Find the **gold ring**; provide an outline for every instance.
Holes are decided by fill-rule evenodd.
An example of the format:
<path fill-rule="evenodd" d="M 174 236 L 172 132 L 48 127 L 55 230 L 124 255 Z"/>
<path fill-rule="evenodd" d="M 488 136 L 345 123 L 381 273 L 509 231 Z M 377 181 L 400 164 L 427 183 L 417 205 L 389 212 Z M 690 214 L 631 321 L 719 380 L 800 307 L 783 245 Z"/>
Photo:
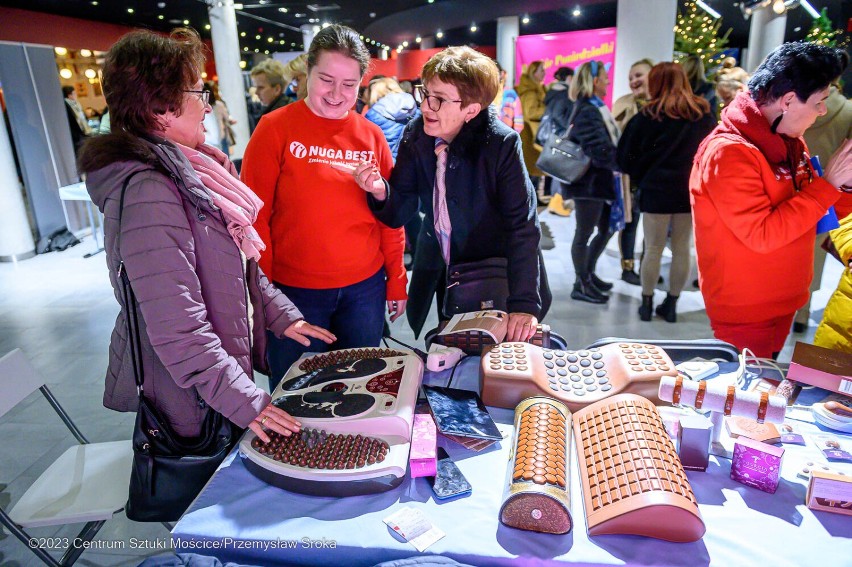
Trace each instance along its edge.
<path fill-rule="evenodd" d="M 265 423 L 269 418 L 270 417 L 266 416 L 260 421 L 260 424 L 262 427 Z"/>

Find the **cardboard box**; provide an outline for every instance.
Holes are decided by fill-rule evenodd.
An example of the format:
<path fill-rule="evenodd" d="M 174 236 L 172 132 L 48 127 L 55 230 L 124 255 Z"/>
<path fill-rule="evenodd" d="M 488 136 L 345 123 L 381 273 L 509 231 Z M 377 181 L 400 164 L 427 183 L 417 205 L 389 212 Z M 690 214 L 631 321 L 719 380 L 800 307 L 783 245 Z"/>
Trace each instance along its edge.
<path fill-rule="evenodd" d="M 783 457 L 784 449 L 745 437 L 739 437 L 736 442 L 734 449 L 730 475 L 733 480 L 772 494 L 776 492 L 780 478 L 780 470 Z"/>
<path fill-rule="evenodd" d="M 412 478 L 432 476 L 436 476 L 437 466 L 436 451 L 437 433 L 435 424 L 431 415 L 418 413 L 414 417 L 411 447 L 410 452 L 410 469 Z"/>
<path fill-rule="evenodd" d="M 852 477 L 845 475 L 817 470 L 812 470 L 805 501 L 808 508 L 812 510 L 836 513 L 852 516 Z"/>

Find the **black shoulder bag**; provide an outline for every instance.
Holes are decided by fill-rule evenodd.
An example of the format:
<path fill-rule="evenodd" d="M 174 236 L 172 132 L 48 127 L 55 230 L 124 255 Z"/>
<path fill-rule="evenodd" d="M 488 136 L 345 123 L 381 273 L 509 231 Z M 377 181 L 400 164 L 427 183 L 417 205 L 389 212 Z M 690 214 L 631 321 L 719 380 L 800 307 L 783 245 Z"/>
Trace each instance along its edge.
<path fill-rule="evenodd" d="M 128 176 L 123 185 L 119 205 L 118 251 L 119 259 L 118 273 L 125 310 L 131 359 L 139 397 L 139 403 L 132 440 L 134 454 L 126 513 L 129 520 L 171 522 L 180 518 L 230 451 L 239 434 L 229 421 L 212 408 L 208 408 L 199 437 L 188 439 L 176 435 L 168 422 L 144 395 L 141 341 L 136 299 L 121 256 L 121 221 L 127 187 L 134 174 Z"/>
<path fill-rule="evenodd" d="M 536 164 L 541 171 L 557 180 L 569 185 L 577 182 L 587 173 L 591 166 L 591 158 L 584 151 L 580 144 L 569 139 L 574 119 L 580 106 L 576 103 L 569 118 L 569 127 L 563 136 L 552 135 L 545 143 Z"/>

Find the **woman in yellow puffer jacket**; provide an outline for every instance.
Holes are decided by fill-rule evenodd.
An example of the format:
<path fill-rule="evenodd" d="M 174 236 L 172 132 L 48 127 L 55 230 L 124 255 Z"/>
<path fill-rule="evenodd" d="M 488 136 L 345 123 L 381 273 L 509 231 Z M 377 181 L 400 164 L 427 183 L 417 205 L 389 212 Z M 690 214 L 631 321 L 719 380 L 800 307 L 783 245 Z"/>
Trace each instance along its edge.
<path fill-rule="evenodd" d="M 840 222 L 840 227 L 834 230 L 830 234 L 833 243 L 847 269 L 843 273 L 836 289 L 825 309 L 823 319 L 818 328 L 814 338 L 814 344 L 823 347 L 845 352 L 852 353 L 852 215 L 848 215 L 845 219 Z"/>

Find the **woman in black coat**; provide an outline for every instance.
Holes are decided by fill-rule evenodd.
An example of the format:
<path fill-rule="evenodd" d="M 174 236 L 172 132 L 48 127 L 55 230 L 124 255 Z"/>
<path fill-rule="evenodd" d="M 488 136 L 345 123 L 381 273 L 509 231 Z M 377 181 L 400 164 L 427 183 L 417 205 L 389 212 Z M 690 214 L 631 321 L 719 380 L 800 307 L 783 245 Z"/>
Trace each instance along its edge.
<path fill-rule="evenodd" d="M 516 132 L 501 122 L 489 108 L 499 86 L 498 70 L 491 59 L 467 47 L 451 47 L 433 56 L 422 69 L 423 86 L 419 91 L 422 116 L 412 120 L 406 128 L 391 178 L 386 183 L 370 163 L 362 163 L 353 174 L 362 188 L 369 193 L 368 199 L 376 217 L 390 227 L 400 227 L 421 209 L 425 215 L 417 243 L 407 311 L 409 322 L 417 335 L 421 331 L 436 291 L 440 303 L 446 283 L 447 266 L 493 258 L 505 258 L 507 263 L 509 324 L 506 341 L 529 340 L 549 306 L 550 295 L 539 250 L 541 232 L 537 218 L 535 193 L 523 162 L 520 138 Z M 445 172 L 441 183 L 441 168 Z"/>
<path fill-rule="evenodd" d="M 671 238 L 672 260 L 667 297 L 655 312 L 669 322 L 676 322 L 676 302 L 688 278 L 691 256 L 692 218 L 688 183 L 694 155 L 700 143 L 715 128 L 716 120 L 707 101 L 693 93 L 685 72 L 679 63 L 664 62 L 654 66 L 649 75 L 650 100 L 642 110 L 628 123 L 618 146 L 617 161 L 622 170 L 630 175 L 639 188 L 639 205 L 642 215 L 645 240 L 645 255 L 641 266 L 642 306 L 638 309 L 641 320 L 650 321 L 653 309 L 653 292 L 659 277 L 662 253 L 669 234 Z"/>
<path fill-rule="evenodd" d="M 609 83 L 608 72 L 603 63 L 592 61 L 582 64 L 575 74 L 569 92 L 570 98 L 575 101 L 569 138 L 580 145 L 585 153 L 591 160 L 591 166 L 584 176 L 571 185 L 563 185 L 563 192 L 566 199 L 574 199 L 577 226 L 572 245 L 571 252 L 576 278 L 571 297 L 576 300 L 594 303 L 605 303 L 609 297 L 604 293 L 612 288 L 612 284 L 601 280 L 595 273 L 596 264 L 610 237 L 609 221 L 611 204 L 615 198 L 613 173 L 617 168 L 615 156 L 619 132 L 614 120 L 602 99 L 606 94 Z M 598 231 L 592 239 L 596 227 Z"/>

